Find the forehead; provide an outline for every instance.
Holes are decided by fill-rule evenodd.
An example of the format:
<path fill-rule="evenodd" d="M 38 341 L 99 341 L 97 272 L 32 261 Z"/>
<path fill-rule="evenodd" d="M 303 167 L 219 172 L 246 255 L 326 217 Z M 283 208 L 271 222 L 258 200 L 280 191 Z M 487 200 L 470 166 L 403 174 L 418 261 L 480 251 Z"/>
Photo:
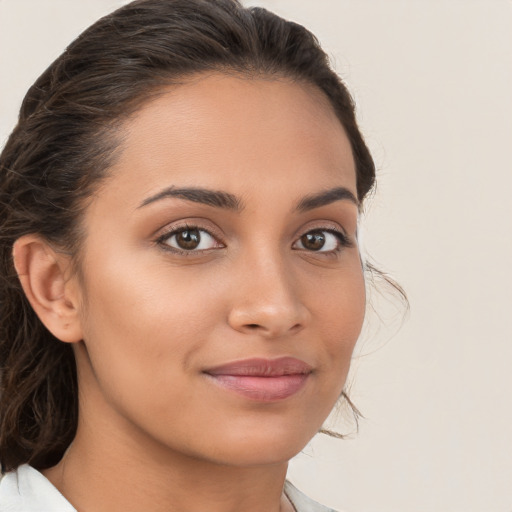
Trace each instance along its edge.
<path fill-rule="evenodd" d="M 198 185 L 237 192 L 248 193 L 265 184 L 272 188 L 285 186 L 291 193 L 295 185 L 310 180 L 319 189 L 337 184 L 352 188 L 355 195 L 355 168 L 351 148 L 342 126 L 325 95 L 314 86 L 285 79 L 252 79 L 236 76 L 213 74 L 195 77 L 183 84 L 166 88 L 138 111 L 124 124 L 120 157 L 112 169 L 111 175 L 118 186 L 125 186 L 136 195 L 150 195 L 158 191 L 159 187 L 172 185 L 189 186 Z"/>

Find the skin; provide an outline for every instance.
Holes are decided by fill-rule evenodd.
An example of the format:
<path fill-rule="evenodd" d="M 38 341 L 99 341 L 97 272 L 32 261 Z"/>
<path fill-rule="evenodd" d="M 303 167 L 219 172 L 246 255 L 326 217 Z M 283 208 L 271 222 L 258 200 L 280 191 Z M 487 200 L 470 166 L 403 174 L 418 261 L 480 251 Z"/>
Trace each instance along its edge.
<path fill-rule="evenodd" d="M 313 87 L 283 79 L 252 79 L 212 74 L 166 90 L 138 111 L 123 127 L 122 151 L 108 178 L 93 197 L 84 214 L 85 239 L 81 251 L 81 273 L 71 273 L 71 263 L 35 237 L 22 240 L 15 249 L 15 260 L 28 296 L 43 322 L 62 340 L 73 344 L 77 360 L 80 394 L 80 417 L 77 437 L 60 463 L 44 473 L 79 511 L 263 511 L 292 510 L 282 493 L 288 460 L 300 451 L 318 430 L 341 394 L 365 313 L 364 283 L 356 237 L 358 205 L 345 197 L 323 200 L 329 204 L 297 210 L 303 199 L 340 187 L 356 196 L 356 177 L 352 153 L 345 132 L 322 93 Z M 271 402 L 252 400 L 212 383 L 203 370 L 253 356 L 272 359 L 284 356 L 296 357 L 313 367 L 303 388 L 288 398 Z M 238 209 L 214 206 L 161 193 L 168 188 L 199 187 L 236 196 Z M 184 253 L 172 250 L 179 247 L 176 228 L 200 227 L 201 247 Z M 326 241 L 320 250 L 312 250 L 302 235 L 320 231 Z M 340 231 L 348 242 L 345 247 L 331 231 Z"/>

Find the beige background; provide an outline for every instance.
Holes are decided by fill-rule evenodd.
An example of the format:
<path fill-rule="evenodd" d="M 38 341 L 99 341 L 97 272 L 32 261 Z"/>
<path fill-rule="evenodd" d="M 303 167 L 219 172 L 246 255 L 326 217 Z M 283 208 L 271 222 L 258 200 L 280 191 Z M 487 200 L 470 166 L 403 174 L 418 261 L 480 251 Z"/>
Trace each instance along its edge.
<path fill-rule="evenodd" d="M 357 358 L 352 396 L 365 415 L 359 435 L 343 442 L 319 436 L 292 464 L 289 477 L 303 490 L 327 505 L 353 512 L 512 512 L 512 281 L 510 268 L 512 257 L 512 2 L 503 0 L 256 0 L 249 3 L 265 6 L 308 26 L 319 36 L 357 99 L 360 121 L 379 168 L 379 188 L 366 217 L 366 245 L 374 260 L 393 274 L 406 289 L 411 301 L 411 314 L 399 333 L 389 339 L 397 323 L 395 311 L 385 306 L 386 327 L 371 321 L 370 338 L 360 349 L 366 356 Z M 118 0 L 0 0 L 0 145 L 13 125 L 25 90 L 72 38 L 99 16 L 126 2 Z"/>

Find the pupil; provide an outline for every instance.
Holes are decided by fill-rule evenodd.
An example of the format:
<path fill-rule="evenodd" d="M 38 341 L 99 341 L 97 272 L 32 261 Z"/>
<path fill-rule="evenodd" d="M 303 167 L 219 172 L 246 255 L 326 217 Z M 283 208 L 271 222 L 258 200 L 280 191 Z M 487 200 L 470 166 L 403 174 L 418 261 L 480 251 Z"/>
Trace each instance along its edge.
<path fill-rule="evenodd" d="M 318 231 L 319 232 L 311 232 L 306 234 L 302 236 L 301 241 L 304 247 L 309 250 L 318 251 L 324 246 L 325 242 L 325 237 L 322 232 Z"/>
<path fill-rule="evenodd" d="M 197 248 L 200 243 L 200 237 L 199 230 L 195 229 L 190 229 L 192 230 L 187 229 L 180 232 L 176 235 L 176 241 L 180 248 L 187 250 L 191 250 Z"/>

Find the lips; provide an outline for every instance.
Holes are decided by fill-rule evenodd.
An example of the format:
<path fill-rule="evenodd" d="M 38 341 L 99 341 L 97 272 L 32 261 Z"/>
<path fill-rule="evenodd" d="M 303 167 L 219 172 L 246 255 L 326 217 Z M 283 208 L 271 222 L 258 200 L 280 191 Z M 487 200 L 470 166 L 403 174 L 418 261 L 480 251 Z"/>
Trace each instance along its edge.
<path fill-rule="evenodd" d="M 205 370 L 204 373 L 210 377 L 214 383 L 227 390 L 232 391 L 252 400 L 263 401 L 278 401 L 291 397 L 304 387 L 312 371 L 312 367 L 306 363 L 298 359 L 290 357 L 284 357 L 276 359 L 264 359 L 258 358 L 236 361 Z"/>

